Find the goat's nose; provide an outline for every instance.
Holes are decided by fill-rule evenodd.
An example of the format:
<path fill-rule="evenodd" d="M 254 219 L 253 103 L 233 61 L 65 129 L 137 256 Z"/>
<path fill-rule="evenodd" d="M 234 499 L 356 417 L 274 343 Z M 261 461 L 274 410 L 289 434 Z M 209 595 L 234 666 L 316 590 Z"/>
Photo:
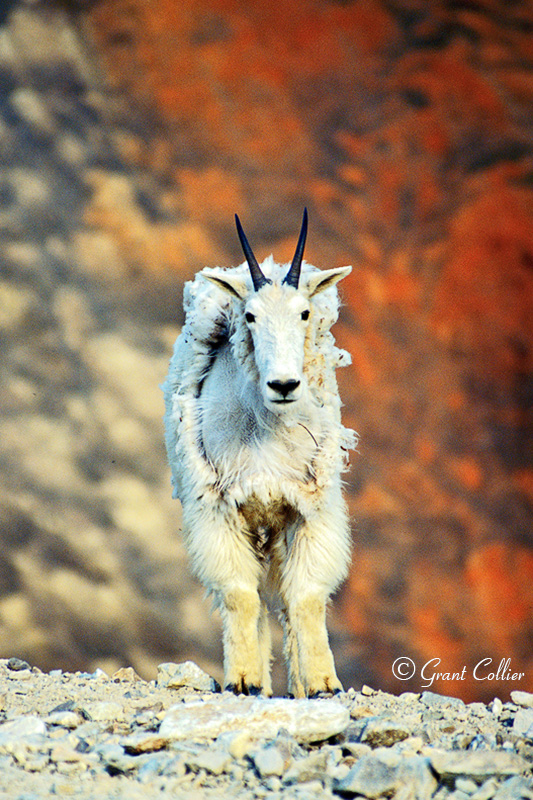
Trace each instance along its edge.
<path fill-rule="evenodd" d="M 273 390 L 277 392 L 282 395 L 284 399 L 291 393 L 301 384 L 299 380 L 290 379 L 292 380 L 281 381 L 277 380 L 268 382 L 268 386 Z"/>

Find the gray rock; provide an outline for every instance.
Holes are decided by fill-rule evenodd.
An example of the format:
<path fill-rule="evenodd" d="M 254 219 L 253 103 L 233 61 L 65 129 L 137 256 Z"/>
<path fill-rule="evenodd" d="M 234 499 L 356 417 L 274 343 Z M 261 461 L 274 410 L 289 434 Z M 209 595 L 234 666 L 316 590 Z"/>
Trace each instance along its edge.
<path fill-rule="evenodd" d="M 146 761 L 141 766 L 137 768 L 136 777 L 139 782 L 143 784 L 148 784 L 152 783 L 155 777 L 161 775 L 168 763 L 168 753 L 154 755 L 151 759 Z M 183 765 L 183 774 L 185 774 L 185 768 Z M 162 758 L 163 754 L 166 758 Z"/>
<path fill-rule="evenodd" d="M 355 719 L 367 718 L 368 717 L 375 716 L 375 708 L 374 701 L 372 701 L 360 694 L 359 694 L 352 703 L 350 707 L 350 716 Z"/>
<path fill-rule="evenodd" d="M 241 760 L 247 757 L 251 758 L 256 750 L 257 744 L 256 740 L 246 729 L 234 730 L 227 731 L 219 735 L 216 740 L 218 746 L 222 747 L 227 750 L 232 757 L 237 760 Z"/>
<path fill-rule="evenodd" d="M 272 792 L 279 792 L 282 787 L 282 783 L 278 776 L 271 776 L 264 781 L 265 788 L 268 790 L 270 796 Z"/>
<path fill-rule="evenodd" d="M 219 775 L 223 773 L 228 768 L 232 761 L 232 759 L 228 752 L 222 749 L 214 749 L 203 750 L 194 755 L 186 756 L 184 759 L 187 766 L 194 772 L 198 772 L 203 769 L 210 774 Z"/>
<path fill-rule="evenodd" d="M 427 800 L 432 797 L 438 785 L 437 781 L 433 772 L 431 771 L 428 758 L 420 756 L 412 756 L 401 761 L 398 768 L 397 779 L 397 784 L 398 788 L 395 796 L 395 800 Z"/>
<path fill-rule="evenodd" d="M 45 722 L 49 725 L 58 726 L 70 729 L 75 729 L 80 725 L 82 720 L 80 715 L 74 711 L 67 710 L 61 711 L 53 711 L 45 718 Z"/>
<path fill-rule="evenodd" d="M 343 744 L 343 749 L 349 752 L 353 757 L 357 759 L 364 755 L 366 755 L 372 751 L 369 745 L 353 741 L 349 741 L 344 743 Z"/>
<path fill-rule="evenodd" d="M 471 800 L 489 800 L 493 797 L 496 792 L 498 788 L 498 784 L 495 779 L 491 778 L 484 782 L 471 797 Z"/>
<path fill-rule="evenodd" d="M 200 691 L 216 692 L 219 687 L 215 680 L 205 672 L 192 661 L 188 661 L 180 663 L 175 663 L 169 662 L 158 665 L 157 686 L 167 688 L 175 688 L 188 687 Z"/>
<path fill-rule="evenodd" d="M 312 753 L 305 758 L 294 762 L 284 776 L 283 782 L 286 784 L 303 783 L 315 780 L 323 780 L 326 774 L 328 765 L 328 753 L 322 750 L 319 750 Z"/>
<path fill-rule="evenodd" d="M 486 717 L 489 712 L 487 708 L 483 703 L 479 702 L 472 702 L 467 707 L 469 712 L 474 715 L 480 717 Z"/>
<path fill-rule="evenodd" d="M 348 741 L 353 742 L 360 742 L 365 730 L 367 723 L 367 718 L 362 718 L 364 719 L 359 719 L 354 722 L 351 722 L 345 731 L 345 736 Z"/>
<path fill-rule="evenodd" d="M 7 666 L 8 670 L 13 671 L 30 670 L 31 668 L 29 663 L 16 657 L 12 657 L 7 660 Z"/>
<path fill-rule="evenodd" d="M 143 680 L 135 671 L 132 667 L 123 667 L 114 672 L 111 677 L 114 682 L 124 682 L 135 683 Z"/>
<path fill-rule="evenodd" d="M 350 793 L 372 799 L 393 794 L 398 784 L 398 764 L 381 758 L 375 754 L 370 754 L 361 757 L 357 763 L 353 766 L 347 776 L 343 780 L 334 782 L 334 791 L 342 793 Z"/>
<path fill-rule="evenodd" d="M 516 713 L 513 724 L 513 732 L 520 736 L 523 736 L 527 734 L 533 726 L 533 708 L 520 708 Z"/>
<path fill-rule="evenodd" d="M 98 667 L 93 673 L 90 673 L 86 676 L 92 679 L 109 680 L 109 675 L 102 669 Z"/>
<path fill-rule="evenodd" d="M 137 758 L 126 754 L 121 746 L 117 744 L 104 744 L 95 749 L 102 762 L 111 773 L 128 773 L 140 766 L 141 764 Z"/>
<path fill-rule="evenodd" d="M 383 746 L 388 747 L 398 742 L 408 738 L 410 734 L 409 728 L 403 723 L 395 721 L 389 718 L 379 717 L 372 717 L 367 720 L 361 735 L 360 739 L 363 743 L 367 743 L 374 747 L 378 747 Z"/>
<path fill-rule="evenodd" d="M 478 790 L 478 786 L 475 781 L 469 778 L 457 778 L 455 782 L 455 788 L 459 790 L 464 792 L 469 795 L 474 794 Z"/>
<path fill-rule="evenodd" d="M 168 745 L 169 741 L 168 737 L 163 737 L 157 733 L 148 731 L 135 733 L 121 739 L 120 743 L 127 753 L 135 754 L 158 751 L 163 749 Z"/>
<path fill-rule="evenodd" d="M 82 710 L 85 717 L 92 721 L 96 721 L 109 722 L 107 721 L 122 719 L 124 715 L 123 707 L 118 703 L 106 701 L 94 701 L 92 702 L 85 703 Z"/>
<path fill-rule="evenodd" d="M 505 777 L 521 773 L 528 768 L 527 762 L 517 754 L 500 751 L 485 751 L 463 752 L 434 750 L 428 753 L 431 766 L 443 780 L 453 779 L 459 776 L 469 777 L 479 782 L 491 777 Z"/>
<path fill-rule="evenodd" d="M 32 673 L 30 669 L 22 669 L 19 671 L 15 671 L 9 675 L 10 680 L 23 681 L 30 680 L 32 677 Z"/>
<path fill-rule="evenodd" d="M 289 799 L 291 796 L 298 800 L 334 800 L 334 796 L 323 786 L 322 782 L 318 780 L 314 780 L 296 787 L 292 790 L 295 795 L 289 795 Z M 283 797 L 288 799 L 286 794 Z"/>
<path fill-rule="evenodd" d="M 332 785 L 336 785 L 340 782 L 345 779 L 353 765 L 353 761 L 350 757 L 349 760 L 335 766 L 330 766 L 328 769 L 328 784 L 331 782 Z"/>
<path fill-rule="evenodd" d="M 182 755 L 176 756 L 171 754 L 170 758 L 162 770 L 163 774 L 173 776 L 182 777 L 186 774 L 187 770 L 185 759 Z M 161 753 L 157 756 L 162 759 L 164 754 Z"/>
<path fill-rule="evenodd" d="M 139 709 L 135 714 L 134 719 L 135 724 L 139 726 L 146 726 L 152 729 L 156 724 L 156 720 L 161 718 L 158 715 L 163 711 L 163 705 L 160 701 L 150 706 Z"/>
<path fill-rule="evenodd" d="M 445 696 L 425 690 L 420 697 L 420 702 L 434 711 L 445 713 L 452 711 L 456 714 L 459 712 L 466 713 L 466 704 L 460 699 Z"/>
<path fill-rule="evenodd" d="M 528 783 L 522 776 L 516 776 L 507 780 L 498 788 L 493 796 L 495 800 L 533 800 L 533 789 L 531 783 Z"/>
<path fill-rule="evenodd" d="M 81 763 L 85 765 L 96 762 L 97 758 L 97 754 L 88 754 L 82 753 L 70 746 L 68 742 L 61 742 L 53 746 L 50 752 L 50 761 L 56 763 L 62 762 Z"/>
<path fill-rule="evenodd" d="M 30 737 L 45 735 L 47 730 L 44 722 L 37 716 L 29 715 L 31 716 L 19 716 L 0 725 L 0 748 L 4 748 L 9 745 L 20 741 Z"/>
<path fill-rule="evenodd" d="M 533 693 L 528 692 L 524 691 L 516 690 L 511 692 L 511 698 L 514 703 L 519 706 L 526 708 L 533 708 Z"/>
<path fill-rule="evenodd" d="M 13 753 L 17 763 L 23 765 L 25 770 L 32 773 L 43 771 L 49 764 L 49 758 L 47 753 L 33 753 L 29 751 Z"/>
<path fill-rule="evenodd" d="M 284 774 L 287 764 L 285 757 L 277 746 L 273 744 L 260 749 L 253 756 L 253 763 L 260 777 L 264 779 L 273 776 L 281 776 Z"/>
<path fill-rule="evenodd" d="M 234 762 L 228 767 L 227 773 L 235 780 L 239 782 L 243 782 L 244 772 L 243 766 Z"/>
<path fill-rule="evenodd" d="M 498 698 L 494 698 L 494 699 L 491 704 L 491 710 L 494 716 L 499 717 L 501 714 L 503 709 L 503 705 L 502 701 Z"/>

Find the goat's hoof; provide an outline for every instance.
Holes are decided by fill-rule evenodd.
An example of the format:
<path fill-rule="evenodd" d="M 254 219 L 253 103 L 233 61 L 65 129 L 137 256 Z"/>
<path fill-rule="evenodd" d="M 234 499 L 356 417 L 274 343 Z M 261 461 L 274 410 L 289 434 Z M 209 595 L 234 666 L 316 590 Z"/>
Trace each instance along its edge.
<path fill-rule="evenodd" d="M 224 691 L 232 692 L 237 695 L 251 695 L 256 696 L 262 694 L 262 686 L 257 686 L 252 684 L 248 686 L 244 681 L 238 683 L 229 683 L 224 686 Z"/>
<path fill-rule="evenodd" d="M 319 690 L 312 692 L 308 694 L 308 698 L 310 699 L 329 698 L 336 695 L 340 694 L 343 690 L 339 688 L 335 688 L 333 689 L 329 689 Z"/>

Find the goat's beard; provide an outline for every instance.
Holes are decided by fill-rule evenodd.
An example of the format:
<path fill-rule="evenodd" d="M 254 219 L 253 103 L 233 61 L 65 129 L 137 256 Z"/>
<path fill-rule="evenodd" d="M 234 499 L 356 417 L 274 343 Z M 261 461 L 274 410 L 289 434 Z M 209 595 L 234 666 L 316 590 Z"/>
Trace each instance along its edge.
<path fill-rule="evenodd" d="M 292 402 L 278 403 L 272 401 L 261 393 L 263 408 L 267 416 L 271 417 L 279 426 L 280 422 L 288 427 L 292 427 L 302 422 L 311 421 L 315 416 L 316 410 L 320 405 L 310 390 L 307 382 L 304 377 L 302 381 L 301 392 L 300 396 Z"/>

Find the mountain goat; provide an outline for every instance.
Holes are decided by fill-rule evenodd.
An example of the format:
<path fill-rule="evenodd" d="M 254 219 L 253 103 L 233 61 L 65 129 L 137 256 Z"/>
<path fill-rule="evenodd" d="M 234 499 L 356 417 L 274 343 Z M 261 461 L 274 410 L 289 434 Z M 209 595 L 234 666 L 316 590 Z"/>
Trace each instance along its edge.
<path fill-rule="evenodd" d="M 342 427 L 335 367 L 350 363 L 349 354 L 336 348 L 329 329 L 339 316 L 336 283 L 350 273 L 351 266 L 322 271 L 302 261 L 307 229 L 306 210 L 292 264 L 278 265 L 271 256 L 259 265 L 236 216 L 237 229 L 247 262 L 234 269 L 205 268 L 184 288 L 185 325 L 177 340 L 163 392 L 165 396 L 165 436 L 174 490 L 182 505 L 184 537 L 194 571 L 214 598 L 223 620 L 225 688 L 238 693 L 271 695 L 270 640 L 265 593 L 274 588 L 280 596 L 289 693 L 298 697 L 341 691 L 328 641 L 325 618 L 327 599 L 347 574 L 350 555 L 350 536 L 340 477 L 348 449 L 355 447 L 355 432 Z"/>

